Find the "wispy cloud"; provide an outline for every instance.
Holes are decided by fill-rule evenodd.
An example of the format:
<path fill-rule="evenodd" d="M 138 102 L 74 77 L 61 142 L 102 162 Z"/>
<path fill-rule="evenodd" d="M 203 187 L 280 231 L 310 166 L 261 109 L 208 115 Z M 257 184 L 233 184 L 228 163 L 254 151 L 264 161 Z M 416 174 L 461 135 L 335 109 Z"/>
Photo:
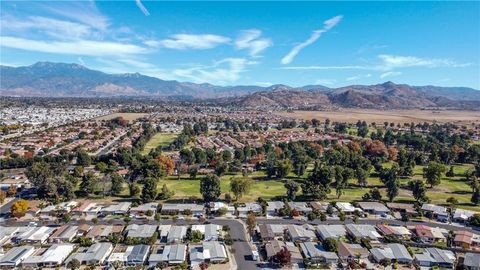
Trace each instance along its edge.
<path fill-rule="evenodd" d="M 145 16 L 149 16 L 150 14 L 149 12 L 146 8 L 141 1 L 142 0 L 135 0 L 137 7 L 143 12 Z"/>
<path fill-rule="evenodd" d="M 379 62 L 367 65 L 355 65 L 333 66 L 319 66 L 315 65 L 309 66 L 294 66 L 280 67 L 280 69 L 293 70 L 364 70 L 381 71 L 385 72 L 404 68 L 415 67 L 436 68 L 443 67 L 458 68 L 470 66 L 472 63 L 459 63 L 449 59 L 431 58 L 423 58 L 412 56 L 405 56 L 381 54 L 376 57 L 380 60 Z"/>
<path fill-rule="evenodd" d="M 346 78 L 346 81 L 354 81 L 362 79 L 371 77 L 373 75 L 369 74 L 360 74 L 358 75 L 357 75 Z"/>
<path fill-rule="evenodd" d="M 271 86 L 274 84 L 271 82 L 255 82 L 254 84 L 258 86 L 267 87 Z"/>
<path fill-rule="evenodd" d="M 334 85 L 336 84 L 336 80 L 334 79 L 319 79 L 315 81 L 315 84 L 322 85 Z"/>
<path fill-rule="evenodd" d="M 388 72 L 382 73 L 380 76 L 381 79 L 388 77 L 392 77 L 401 75 L 403 73 L 401 72 L 390 71 Z"/>
<path fill-rule="evenodd" d="M 337 24 L 340 22 L 343 17 L 339 15 L 324 21 L 324 27 L 321 29 L 313 31 L 310 37 L 310 38 L 294 47 L 290 52 L 281 59 L 281 63 L 283 64 L 287 64 L 291 63 L 299 52 L 306 47 L 314 43 L 315 41 L 319 39 L 322 33 L 326 32 L 332 28 Z"/>
<path fill-rule="evenodd" d="M 176 34 L 167 39 L 156 41 L 152 40 L 144 42 L 150 46 L 181 50 L 190 49 L 210 49 L 219 46 L 219 45 L 229 43 L 231 39 L 227 37 L 218 35 L 210 34 Z"/>
<path fill-rule="evenodd" d="M 248 30 L 243 30 L 241 33 L 235 41 L 235 45 L 237 49 L 245 49 L 249 51 L 250 56 L 256 56 L 267 48 L 273 45 L 272 39 L 266 38 L 261 38 L 262 32 L 257 29 L 252 29 Z"/>
<path fill-rule="evenodd" d="M 89 56 L 115 56 L 147 53 L 149 51 L 142 47 L 135 45 L 104 41 L 83 40 L 67 41 L 42 41 L 6 36 L 0 36 L 2 47 L 6 47 L 31 51 L 59 54 L 84 55 Z"/>
<path fill-rule="evenodd" d="M 175 77 L 187 79 L 197 83 L 204 83 L 204 82 L 220 84 L 222 85 L 234 82 L 240 79 L 240 75 L 247 70 L 247 66 L 257 64 L 257 62 L 253 61 L 243 58 L 226 58 L 219 61 L 214 62 L 213 65 L 207 66 L 199 66 L 191 68 L 181 69 L 175 69 L 172 73 Z"/>

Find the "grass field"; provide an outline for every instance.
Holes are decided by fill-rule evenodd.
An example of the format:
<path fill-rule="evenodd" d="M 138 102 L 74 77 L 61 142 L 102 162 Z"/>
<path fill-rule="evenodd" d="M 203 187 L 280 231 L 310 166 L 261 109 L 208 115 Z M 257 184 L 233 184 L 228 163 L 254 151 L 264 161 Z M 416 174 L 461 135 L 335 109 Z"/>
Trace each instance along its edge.
<path fill-rule="evenodd" d="M 369 123 L 374 122 L 383 124 L 385 121 L 403 124 L 413 122 L 417 123 L 422 122 L 435 122 L 443 123 L 450 122 L 459 124 L 480 123 L 480 115 L 478 111 L 465 111 L 441 110 L 437 111 L 427 110 L 390 110 L 386 111 L 367 109 L 343 109 L 336 111 L 311 111 L 277 112 L 278 115 L 300 119 L 309 120 L 314 118 L 322 120 L 329 119 L 333 121 L 355 123 L 359 120 L 364 120 Z"/>
<path fill-rule="evenodd" d="M 142 154 L 147 154 L 153 149 L 154 149 L 159 146 L 167 146 L 171 144 L 175 139 L 178 135 L 178 133 L 157 133 L 149 140 L 145 146 L 143 152 L 142 150 Z"/>
<path fill-rule="evenodd" d="M 148 115 L 147 113 L 114 113 L 112 114 L 111 114 L 103 116 L 96 118 L 96 120 L 110 120 L 118 117 L 122 117 L 126 120 L 131 121 L 133 121 L 139 118 L 141 118 Z"/>

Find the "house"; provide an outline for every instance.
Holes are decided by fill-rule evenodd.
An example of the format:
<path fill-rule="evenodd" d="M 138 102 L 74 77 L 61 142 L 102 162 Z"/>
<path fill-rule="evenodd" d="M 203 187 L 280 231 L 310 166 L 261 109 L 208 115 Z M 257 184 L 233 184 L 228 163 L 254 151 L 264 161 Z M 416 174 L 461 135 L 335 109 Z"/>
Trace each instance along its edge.
<path fill-rule="evenodd" d="M 228 214 L 230 214 L 232 217 L 234 214 L 234 207 L 230 206 L 227 204 L 223 202 L 210 202 L 209 205 L 208 204 L 211 213 L 216 213 L 221 209 L 226 209 Z"/>
<path fill-rule="evenodd" d="M 105 216 L 108 215 L 122 215 L 127 214 L 130 208 L 131 204 L 130 202 L 123 202 L 116 204 L 112 204 L 105 207 L 100 210 L 100 214 Z"/>
<path fill-rule="evenodd" d="M 152 202 L 151 203 L 147 203 L 139 205 L 135 207 L 131 207 L 129 211 L 129 213 L 133 216 L 143 216 L 148 214 L 146 213 L 152 213 L 152 215 L 155 215 L 157 210 L 158 204 L 159 203 Z"/>
<path fill-rule="evenodd" d="M 115 261 L 119 261 L 123 263 L 123 265 L 127 266 L 131 266 L 142 265 L 146 262 L 148 255 L 150 247 L 147 245 L 135 245 L 133 246 L 117 246 L 111 254 L 107 260 L 107 265 L 111 266 Z"/>
<path fill-rule="evenodd" d="M 428 253 L 434 260 L 434 265 L 443 268 L 453 268 L 454 265 L 456 260 L 455 254 L 451 251 L 437 248 L 426 248 L 424 252 Z"/>
<path fill-rule="evenodd" d="M 359 207 L 365 212 L 376 215 L 385 215 L 389 213 L 390 211 L 384 204 L 377 202 L 358 202 Z"/>
<path fill-rule="evenodd" d="M 347 232 L 344 225 L 318 225 L 316 231 L 322 241 L 328 238 L 335 238 L 337 239 L 346 236 Z"/>
<path fill-rule="evenodd" d="M 148 262 L 149 267 L 155 267 L 158 263 L 162 262 L 166 262 L 170 265 L 177 265 L 182 263 L 186 260 L 187 248 L 186 244 L 172 244 L 174 245 L 158 246 L 154 246 L 152 252 L 149 257 Z"/>
<path fill-rule="evenodd" d="M 276 263 L 275 259 L 275 255 L 282 250 L 286 248 L 290 252 L 291 256 L 291 263 L 299 263 L 303 261 L 303 258 L 299 249 L 295 245 L 293 242 L 286 242 L 277 240 L 273 240 L 265 245 L 265 252 L 266 250 L 267 259 L 272 263 Z"/>
<path fill-rule="evenodd" d="M 262 208 L 260 204 L 256 203 L 246 203 L 245 206 L 237 207 L 237 212 L 240 217 L 246 217 L 248 213 L 253 213 L 258 215 L 262 213 Z"/>
<path fill-rule="evenodd" d="M 359 239 L 363 238 L 367 238 L 375 241 L 382 237 L 381 236 L 376 230 L 374 226 L 366 224 L 347 224 L 345 226 L 347 233 L 355 239 L 359 240 Z"/>
<path fill-rule="evenodd" d="M 368 249 L 362 247 L 361 245 L 357 244 L 350 244 L 339 240 L 338 245 L 338 250 L 337 252 L 340 259 L 345 262 L 348 262 L 359 259 L 367 259 L 370 254 L 368 250 Z"/>
<path fill-rule="evenodd" d="M 295 202 L 289 201 L 291 202 L 288 202 L 289 207 L 293 210 L 297 211 L 300 215 L 305 215 L 313 211 L 312 210 L 310 207 L 309 208 L 305 202 Z"/>
<path fill-rule="evenodd" d="M 126 232 L 126 236 L 132 238 L 149 238 L 153 236 L 157 229 L 157 225 L 150 225 L 146 224 L 140 225 L 135 224 L 131 224 L 126 227 L 125 232 Z"/>
<path fill-rule="evenodd" d="M 413 259 L 408 251 L 405 247 L 404 245 L 396 243 L 390 243 L 392 244 L 388 244 L 382 248 L 378 247 L 379 248 L 372 248 L 370 251 L 372 255 L 372 258 L 378 263 L 385 259 L 389 259 L 396 262 L 406 264 L 412 263 Z"/>
<path fill-rule="evenodd" d="M 260 224 L 256 227 L 258 228 L 258 232 L 262 241 L 267 242 L 275 239 L 275 235 L 270 225 L 268 224 Z"/>
<path fill-rule="evenodd" d="M 271 201 L 267 202 L 267 216 L 273 216 L 277 215 L 279 210 L 283 208 L 285 206 L 284 202 L 280 201 Z"/>
<path fill-rule="evenodd" d="M 28 229 L 22 233 L 18 234 L 15 238 L 15 239 L 17 243 L 27 243 L 34 244 L 38 243 L 41 244 L 45 243 L 50 236 L 55 230 L 55 228 L 51 227 L 43 226 L 41 227 L 28 227 Z"/>
<path fill-rule="evenodd" d="M 465 249 L 470 249 L 475 248 L 480 246 L 480 236 L 471 232 L 462 230 L 464 231 L 458 231 L 455 233 L 454 244 L 456 246 Z"/>
<path fill-rule="evenodd" d="M 202 216 L 204 213 L 204 209 L 203 205 L 193 204 L 176 204 L 164 203 L 161 210 L 162 214 L 176 215 L 181 214 L 190 214 L 190 213 L 194 216 Z"/>
<path fill-rule="evenodd" d="M 310 205 L 312 209 L 321 212 L 326 212 L 330 205 L 330 203 L 326 202 L 311 202 Z"/>
<path fill-rule="evenodd" d="M 399 238 L 400 239 L 406 239 L 404 240 L 410 239 L 412 233 L 406 227 L 400 226 L 396 226 L 381 224 L 377 224 L 377 229 L 385 236 L 395 236 Z"/>
<path fill-rule="evenodd" d="M 46 267 L 51 268 L 61 266 L 63 262 L 69 255 L 74 249 L 74 245 L 70 244 L 55 244 L 47 248 L 42 248 L 38 249 L 30 256 L 25 259 L 22 263 L 22 268 L 39 268 Z"/>
<path fill-rule="evenodd" d="M 210 241 L 208 242 L 204 242 L 200 245 L 190 245 L 190 251 L 189 249 L 190 256 L 190 260 L 192 265 L 199 264 L 202 262 L 216 262 L 214 263 L 224 262 L 228 260 L 227 254 L 225 246 L 221 243 L 217 241 Z"/>
<path fill-rule="evenodd" d="M 97 240 L 106 239 L 110 236 L 116 234 L 121 234 L 123 230 L 123 225 L 96 225 L 91 228 L 86 235 L 86 237 L 93 240 Z"/>
<path fill-rule="evenodd" d="M 313 228 L 307 228 L 308 224 L 306 224 L 302 226 L 298 225 L 288 225 L 286 226 L 289 238 L 293 241 L 314 241 L 316 240 L 316 236 L 314 230 L 313 232 Z"/>
<path fill-rule="evenodd" d="M 17 267 L 27 258 L 34 253 L 35 249 L 33 246 L 17 246 L 19 247 L 14 247 L 12 248 L 6 253 L 2 256 L 0 256 L 0 267 L 5 268 L 13 268 Z"/>
<path fill-rule="evenodd" d="M 426 243 L 445 242 L 447 238 L 443 235 L 443 231 L 442 230 L 438 228 L 434 228 L 424 225 L 416 225 L 414 228 L 415 234 L 419 237 L 422 242 Z"/>
<path fill-rule="evenodd" d="M 0 245 L 2 245 L 2 246 L 13 238 L 19 233 L 19 230 L 23 227 L 8 227 L 0 226 Z M 24 227 L 22 228 L 26 228 L 28 227 Z"/>
<path fill-rule="evenodd" d="M 388 203 L 386 204 L 389 209 L 393 211 L 398 212 L 401 214 L 405 214 L 410 216 L 414 216 L 418 215 L 418 213 L 415 209 L 413 204 L 399 203 Z"/>
<path fill-rule="evenodd" d="M 425 212 L 430 214 L 439 221 L 445 222 L 449 221 L 449 217 L 450 217 L 446 207 L 434 205 L 435 204 L 423 204 L 421 209 Z"/>
<path fill-rule="evenodd" d="M 171 226 L 167 237 L 167 243 L 172 243 L 179 242 L 183 241 L 183 240 L 186 236 L 187 231 L 187 227 L 185 226 Z"/>
<path fill-rule="evenodd" d="M 464 257 L 464 261 L 463 264 L 466 269 L 471 270 L 480 270 L 480 257 L 478 254 L 470 253 L 466 253 Z"/>
<path fill-rule="evenodd" d="M 77 252 L 73 254 L 66 260 L 65 265 L 67 265 L 71 260 L 76 259 L 82 264 L 91 265 L 103 265 L 106 260 L 113 249 L 113 244 L 106 242 L 99 242 L 101 243 L 96 243 L 89 247 L 78 250 Z"/>
<path fill-rule="evenodd" d="M 360 209 L 354 207 L 351 203 L 347 202 L 336 202 L 335 204 L 338 210 L 341 211 L 346 214 L 351 214 L 355 212 L 356 210 L 360 210 L 361 211 Z"/>
<path fill-rule="evenodd" d="M 51 243 L 60 243 L 71 242 L 78 234 L 78 226 L 71 226 L 66 224 L 60 227 L 49 237 L 48 241 Z"/>
<path fill-rule="evenodd" d="M 159 241 L 162 242 L 167 242 L 167 237 L 169 233 L 170 229 L 172 225 L 159 225 L 158 227 L 159 237 Z"/>
<path fill-rule="evenodd" d="M 467 223 L 471 217 L 475 214 L 475 212 L 463 209 L 456 208 L 454 213 L 453 216 L 453 221 L 461 223 Z"/>
<path fill-rule="evenodd" d="M 218 241 L 220 232 L 222 228 L 222 226 L 214 224 L 207 224 L 205 225 L 192 225 L 192 231 L 197 230 L 195 231 L 200 231 L 204 237 L 204 241 Z"/>
<path fill-rule="evenodd" d="M 54 216 L 61 215 L 69 213 L 79 205 L 79 203 L 75 201 L 67 201 L 69 202 L 64 202 L 57 205 L 50 205 L 45 207 L 39 211 L 39 214 L 43 215 L 47 215 Z"/>
<path fill-rule="evenodd" d="M 311 265 L 324 264 L 335 265 L 338 261 L 338 255 L 334 252 L 329 252 L 325 251 L 321 245 L 315 242 L 303 242 L 299 245 L 304 257 L 306 262 Z"/>

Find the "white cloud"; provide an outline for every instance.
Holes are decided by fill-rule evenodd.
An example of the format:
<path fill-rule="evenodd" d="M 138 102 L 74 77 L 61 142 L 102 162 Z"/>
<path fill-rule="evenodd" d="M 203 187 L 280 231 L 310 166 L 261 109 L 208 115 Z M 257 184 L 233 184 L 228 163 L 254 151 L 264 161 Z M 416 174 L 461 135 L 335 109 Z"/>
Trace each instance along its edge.
<path fill-rule="evenodd" d="M 382 77 L 382 79 L 387 77 L 391 77 L 398 76 L 402 74 L 402 72 L 389 71 L 389 72 L 382 73 L 380 76 L 381 79 Z"/>
<path fill-rule="evenodd" d="M 427 67 L 431 68 L 440 67 L 465 67 L 471 64 L 459 64 L 453 61 L 448 59 L 426 58 L 421 58 L 413 56 L 406 56 L 392 55 L 382 54 L 377 56 L 382 62 L 379 68 L 386 70 L 391 70 L 396 68 L 415 67 Z"/>
<path fill-rule="evenodd" d="M 167 48 L 172 49 L 182 50 L 189 49 L 210 49 L 218 46 L 222 44 L 230 43 L 230 38 L 218 35 L 208 34 L 202 34 L 198 35 L 190 34 L 175 34 L 170 39 L 166 39 L 158 41 L 146 41 L 145 43 L 150 46 L 155 46 Z"/>
<path fill-rule="evenodd" d="M 254 84 L 258 86 L 267 87 L 271 86 L 274 84 L 271 82 L 255 82 Z"/>
<path fill-rule="evenodd" d="M 112 56 L 127 55 L 148 53 L 148 50 L 142 47 L 136 45 L 112 42 L 87 40 L 63 41 L 42 41 L 26 39 L 8 36 L 0 36 L 2 47 L 6 47 L 31 51 L 59 54 L 84 55 L 89 56 Z"/>
<path fill-rule="evenodd" d="M 336 84 L 336 80 L 334 79 L 319 79 L 315 81 L 315 84 L 322 85 L 332 85 Z"/>
<path fill-rule="evenodd" d="M 347 81 L 354 81 L 362 79 L 371 77 L 373 75 L 369 74 L 360 74 L 358 75 L 357 75 L 346 78 Z"/>
<path fill-rule="evenodd" d="M 223 85 L 233 82 L 237 81 L 240 77 L 241 73 L 246 71 L 247 66 L 257 64 L 257 62 L 251 61 L 247 59 L 241 58 L 226 58 L 216 62 L 210 66 L 199 66 L 191 68 L 181 69 L 177 69 L 173 70 L 172 74 L 177 78 L 182 78 L 190 80 L 197 83 L 211 83 Z"/>
<path fill-rule="evenodd" d="M 273 44 L 272 40 L 268 38 L 260 38 L 262 34 L 261 30 L 255 29 L 251 29 L 249 30 L 245 30 L 241 32 L 241 33 L 235 41 L 235 45 L 237 49 L 248 49 L 250 56 L 255 56 L 260 53 Z"/>
<path fill-rule="evenodd" d="M 93 28 L 104 31 L 108 29 L 109 23 L 109 19 L 100 12 L 96 6 L 95 1 L 58 1 L 53 5 L 47 2 L 32 2 L 39 6 L 37 7 L 54 14 L 88 25 Z"/>
<path fill-rule="evenodd" d="M 289 53 L 282 58 L 281 63 L 283 64 L 287 64 L 291 63 L 299 52 L 306 47 L 312 44 L 317 40 L 319 39 L 322 33 L 326 32 L 332 28 L 337 24 L 340 22 L 343 17 L 341 16 L 336 16 L 332 18 L 325 21 L 324 22 L 324 27 L 321 29 L 313 31 L 310 37 L 310 38 L 294 47 Z"/>
<path fill-rule="evenodd" d="M 61 20 L 38 16 L 32 16 L 20 19 L 7 15 L 0 19 L 0 23 L 2 26 L 2 32 L 7 31 L 18 34 L 22 32 L 29 31 L 28 33 L 37 33 L 59 39 L 74 39 L 94 35 L 95 30 L 85 24 Z"/>
<path fill-rule="evenodd" d="M 356 66 L 354 65 L 350 66 L 346 65 L 348 66 L 294 66 L 280 67 L 280 69 L 291 70 L 350 70 L 348 69 L 357 70 L 361 70 L 365 69 L 366 70 L 370 68 L 363 66 Z"/>
<path fill-rule="evenodd" d="M 142 3 L 141 0 L 135 0 L 137 7 L 143 12 L 145 16 L 149 16 L 150 14 L 148 10 L 146 8 Z"/>

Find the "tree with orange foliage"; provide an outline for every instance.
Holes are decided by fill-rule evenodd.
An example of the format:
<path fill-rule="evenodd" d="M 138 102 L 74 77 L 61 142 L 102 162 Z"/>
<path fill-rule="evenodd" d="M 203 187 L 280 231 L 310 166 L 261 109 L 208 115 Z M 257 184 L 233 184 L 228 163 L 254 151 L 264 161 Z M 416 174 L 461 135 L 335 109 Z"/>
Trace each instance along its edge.
<path fill-rule="evenodd" d="M 395 147 L 390 147 L 387 149 L 388 155 L 388 159 L 392 161 L 396 161 L 397 159 L 398 153 L 398 149 Z"/>
<path fill-rule="evenodd" d="M 171 175 L 174 173 L 175 165 L 174 161 L 169 157 L 164 155 L 160 155 L 157 159 L 159 161 L 161 168 L 168 174 L 166 175 Z"/>
<path fill-rule="evenodd" d="M 3 204 L 6 198 L 6 192 L 5 192 L 1 190 L 0 191 L 0 204 Z"/>
<path fill-rule="evenodd" d="M 16 194 L 17 190 L 15 186 L 14 185 L 10 185 L 10 186 L 7 191 L 7 196 L 10 197 L 14 197 Z"/>
<path fill-rule="evenodd" d="M 387 149 L 384 144 L 384 143 L 378 140 L 372 140 L 374 141 L 369 140 L 365 142 L 365 150 L 366 154 L 370 156 L 385 157 L 388 155 Z"/>

